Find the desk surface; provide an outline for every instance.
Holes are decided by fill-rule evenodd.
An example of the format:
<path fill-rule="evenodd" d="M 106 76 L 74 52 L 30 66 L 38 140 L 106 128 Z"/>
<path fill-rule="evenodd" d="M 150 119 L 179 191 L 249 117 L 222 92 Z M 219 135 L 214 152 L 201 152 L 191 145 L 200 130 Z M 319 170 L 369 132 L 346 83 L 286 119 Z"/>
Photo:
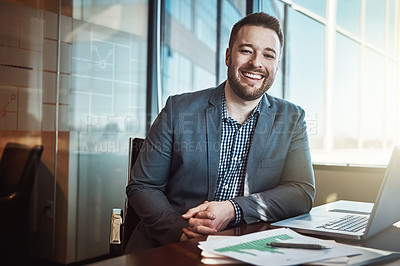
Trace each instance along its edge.
<path fill-rule="evenodd" d="M 165 265 L 183 266 L 192 265 L 205 265 L 201 263 L 201 251 L 197 246 L 199 241 L 203 241 L 207 238 L 205 236 L 200 238 L 192 239 L 187 241 L 175 243 L 164 246 L 113 258 L 92 264 L 90 265 L 102 266 L 111 265 L 115 266 L 130 265 L 138 266 Z M 335 239 L 337 242 L 392 251 L 400 251 L 400 228 L 392 227 L 364 241 L 351 241 L 340 239 Z M 271 229 L 269 224 L 260 222 L 252 225 L 244 225 L 218 233 L 220 235 L 240 235 Z M 399 261 L 386 265 L 400 265 L 400 259 Z"/>

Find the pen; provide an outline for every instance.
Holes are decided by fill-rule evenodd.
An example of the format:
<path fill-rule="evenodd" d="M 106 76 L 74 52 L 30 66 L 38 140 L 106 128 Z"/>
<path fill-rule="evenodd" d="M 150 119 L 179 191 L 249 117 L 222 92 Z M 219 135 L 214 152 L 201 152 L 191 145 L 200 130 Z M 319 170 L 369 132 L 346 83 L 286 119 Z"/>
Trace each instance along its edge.
<path fill-rule="evenodd" d="M 266 245 L 273 247 L 291 248 L 310 249 L 318 249 L 316 250 L 331 248 L 329 247 L 318 244 L 314 244 L 298 243 L 279 242 L 272 242 L 270 243 L 266 243 Z"/>

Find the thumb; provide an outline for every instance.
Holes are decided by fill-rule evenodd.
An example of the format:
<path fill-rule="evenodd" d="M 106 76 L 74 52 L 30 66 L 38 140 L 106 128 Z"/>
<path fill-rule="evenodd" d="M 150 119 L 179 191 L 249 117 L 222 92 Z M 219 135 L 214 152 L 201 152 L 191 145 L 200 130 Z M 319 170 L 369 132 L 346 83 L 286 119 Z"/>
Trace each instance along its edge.
<path fill-rule="evenodd" d="M 184 214 L 182 214 L 182 216 L 184 219 L 188 219 L 194 217 L 198 212 L 206 210 L 207 206 L 207 204 L 202 204 L 198 206 L 190 209 Z"/>

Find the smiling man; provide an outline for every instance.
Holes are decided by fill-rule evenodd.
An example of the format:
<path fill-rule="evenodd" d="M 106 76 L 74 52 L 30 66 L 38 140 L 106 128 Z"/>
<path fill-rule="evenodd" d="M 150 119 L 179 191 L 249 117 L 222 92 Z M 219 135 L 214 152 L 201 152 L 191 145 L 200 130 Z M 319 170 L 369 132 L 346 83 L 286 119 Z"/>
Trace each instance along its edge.
<path fill-rule="evenodd" d="M 166 104 L 149 131 L 138 159 L 133 167 L 132 180 L 127 187 L 128 200 L 140 217 L 140 221 L 133 233 L 125 251 L 141 250 L 206 234 L 212 234 L 241 223 L 270 222 L 307 212 L 311 209 L 315 193 L 314 176 L 311 163 L 304 111 L 298 106 L 267 94 L 268 89 L 272 86 L 278 69 L 283 45 L 283 37 L 279 22 L 273 17 L 264 13 L 255 13 L 244 18 L 235 24 L 232 30 L 225 62 L 228 68 L 228 80 L 215 88 L 169 97 Z"/>

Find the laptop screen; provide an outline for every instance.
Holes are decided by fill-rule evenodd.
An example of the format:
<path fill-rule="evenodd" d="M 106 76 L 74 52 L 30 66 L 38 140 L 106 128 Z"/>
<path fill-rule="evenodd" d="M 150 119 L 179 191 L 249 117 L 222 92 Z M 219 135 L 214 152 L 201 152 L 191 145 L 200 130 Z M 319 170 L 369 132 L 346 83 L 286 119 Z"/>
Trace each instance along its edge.
<path fill-rule="evenodd" d="M 367 227 L 366 238 L 382 230 L 396 222 L 400 220 L 400 146 L 396 146 L 394 149 L 389 163 L 379 192 L 371 214 L 371 218 Z"/>

